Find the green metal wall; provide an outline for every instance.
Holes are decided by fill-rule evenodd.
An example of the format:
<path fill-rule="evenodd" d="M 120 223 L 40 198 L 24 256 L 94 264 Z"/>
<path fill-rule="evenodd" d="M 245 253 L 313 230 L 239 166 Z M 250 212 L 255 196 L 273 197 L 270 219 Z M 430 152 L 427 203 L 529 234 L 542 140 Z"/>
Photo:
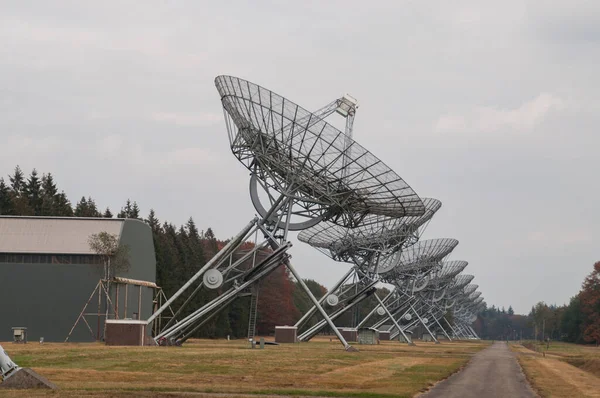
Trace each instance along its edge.
<path fill-rule="evenodd" d="M 100 266 L 71 264 L 22 264 L 0 263 L 0 341 L 12 341 L 12 327 L 19 326 L 28 327 L 28 337 L 30 341 L 44 337 L 46 341 L 64 341 L 75 321 L 102 275 L 102 270 Z M 119 275 L 128 278 L 155 282 L 156 274 L 156 261 L 151 229 L 147 224 L 137 220 L 125 220 L 121 236 L 121 243 L 130 246 L 130 270 Z M 152 313 L 152 289 L 142 288 L 142 310 L 141 319 L 147 319 Z M 84 322 L 80 322 L 69 341 L 93 341 L 93 337 Z M 128 307 L 132 309 L 128 316 L 137 311 L 138 287 L 129 286 L 129 292 L 136 292 L 128 297 Z M 97 317 L 87 316 L 94 333 L 99 329 L 102 333 L 103 322 L 97 323 Z M 94 296 L 93 303 L 88 307 L 87 312 L 97 313 L 98 299 Z M 120 294 L 119 303 L 121 316 L 123 316 L 124 296 Z"/>

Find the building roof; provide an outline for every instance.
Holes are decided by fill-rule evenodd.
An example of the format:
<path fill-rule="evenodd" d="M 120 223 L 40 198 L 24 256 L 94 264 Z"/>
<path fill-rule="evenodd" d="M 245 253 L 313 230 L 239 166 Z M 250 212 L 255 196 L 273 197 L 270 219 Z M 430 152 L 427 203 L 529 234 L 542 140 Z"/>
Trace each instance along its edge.
<path fill-rule="evenodd" d="M 55 217 L 34 217 L 0 216 L 0 253 L 23 253 L 58 254 L 95 254 L 89 247 L 88 239 L 91 235 L 104 232 L 116 235 L 120 239 L 122 229 L 125 219 L 80 218 L 68 217 L 63 218 Z"/>

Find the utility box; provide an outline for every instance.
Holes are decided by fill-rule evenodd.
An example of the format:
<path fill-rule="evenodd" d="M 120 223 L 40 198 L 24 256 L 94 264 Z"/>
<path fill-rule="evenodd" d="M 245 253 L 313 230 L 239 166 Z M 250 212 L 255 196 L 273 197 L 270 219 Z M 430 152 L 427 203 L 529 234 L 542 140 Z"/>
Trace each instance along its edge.
<path fill-rule="evenodd" d="M 390 331 L 381 331 L 380 329 L 379 334 L 379 339 L 382 341 L 389 341 L 390 339 Z"/>
<path fill-rule="evenodd" d="M 124 320 L 109 320 L 106 321 L 106 328 L 105 345 L 123 346 L 142 346 L 147 345 L 146 330 L 147 322 L 142 320 L 132 320 L 128 319 Z"/>
<path fill-rule="evenodd" d="M 295 343 L 297 340 L 297 327 L 293 326 L 275 326 L 275 343 Z"/>
<path fill-rule="evenodd" d="M 27 327 L 14 327 L 12 328 L 13 334 L 13 342 L 16 343 L 21 343 L 26 344 L 27 342 Z"/>
<path fill-rule="evenodd" d="M 352 328 L 340 327 L 338 329 L 346 341 L 351 342 L 355 342 L 359 339 L 358 338 L 357 330 Z"/>
<path fill-rule="evenodd" d="M 358 336 L 358 340 L 359 344 L 367 344 L 374 345 L 379 343 L 379 333 L 376 329 L 372 328 L 361 328 L 357 330 Z"/>

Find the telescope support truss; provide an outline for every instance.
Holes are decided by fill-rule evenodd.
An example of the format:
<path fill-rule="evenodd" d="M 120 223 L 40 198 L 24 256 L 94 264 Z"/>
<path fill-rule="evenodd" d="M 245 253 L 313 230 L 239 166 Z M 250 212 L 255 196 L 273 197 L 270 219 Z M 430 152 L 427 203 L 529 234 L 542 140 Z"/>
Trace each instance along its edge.
<path fill-rule="evenodd" d="M 334 331 L 342 344 L 347 351 L 356 350 L 347 343 L 319 302 L 312 294 L 296 270 L 291 264 L 287 252 L 292 244 L 286 241 L 291 215 L 293 200 L 291 194 L 283 194 L 273 204 L 262 219 L 255 217 L 203 267 L 148 319 L 148 325 L 166 309 L 173 305 L 189 289 L 196 283 L 198 284 L 163 329 L 156 334 L 155 341 L 160 345 L 179 345 L 187 340 L 211 319 L 230 304 L 234 299 L 245 293 L 252 294 L 257 290 L 259 282 L 281 265 L 286 266 L 297 280 L 301 287 L 313 303 L 315 309 L 323 316 L 324 320 Z M 196 295 L 203 288 L 221 289 L 219 296 L 207 303 L 182 319 L 176 320 Z M 240 252 L 245 243 L 252 239 L 254 235 L 254 247 L 238 259 L 233 257 Z M 263 259 L 258 259 L 257 253 L 270 248 L 269 254 Z M 265 238 L 259 242 L 257 238 L 260 233 Z M 249 326 L 249 334 L 253 328 L 252 319 Z M 247 267 L 246 261 L 251 261 L 251 266 Z"/>

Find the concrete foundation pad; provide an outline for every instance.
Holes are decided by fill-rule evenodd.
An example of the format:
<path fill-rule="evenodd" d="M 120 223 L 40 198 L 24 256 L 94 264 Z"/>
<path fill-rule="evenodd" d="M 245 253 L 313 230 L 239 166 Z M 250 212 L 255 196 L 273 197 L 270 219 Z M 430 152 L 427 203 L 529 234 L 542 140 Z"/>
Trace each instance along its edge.
<path fill-rule="evenodd" d="M 21 368 L 1 383 L 0 384 L 0 388 L 13 389 L 58 389 L 58 387 L 44 377 L 38 374 L 30 368 Z"/>

